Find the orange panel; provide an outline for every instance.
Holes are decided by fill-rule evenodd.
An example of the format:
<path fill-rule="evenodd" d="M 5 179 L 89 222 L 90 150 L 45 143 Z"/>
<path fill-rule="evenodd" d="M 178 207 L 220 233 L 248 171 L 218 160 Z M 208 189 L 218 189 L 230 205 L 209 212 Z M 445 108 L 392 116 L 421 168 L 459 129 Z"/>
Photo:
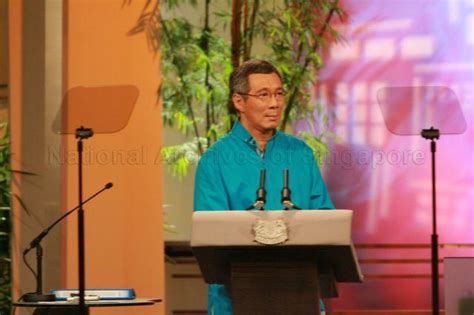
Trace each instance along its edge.
<path fill-rule="evenodd" d="M 65 4 L 64 69 L 65 90 L 78 86 L 100 86 L 135 85 L 139 91 L 138 99 L 127 126 L 121 131 L 111 134 L 98 134 L 84 141 L 84 199 L 109 181 L 114 183 L 114 187 L 85 207 L 86 265 L 86 288 L 111 287 L 134 287 L 140 297 L 155 297 L 164 298 L 164 272 L 162 220 L 162 168 L 157 158 L 161 144 L 161 110 L 156 104 L 156 90 L 159 83 L 159 60 L 148 50 L 145 35 L 128 36 L 127 32 L 132 28 L 143 7 L 145 0 L 132 1 L 131 6 L 122 6 L 123 1 L 68 0 Z M 77 204 L 77 165 L 76 144 L 74 136 L 64 136 L 63 164 L 64 182 L 64 206 L 69 209 Z M 77 224 L 75 217 L 68 221 L 66 232 L 66 287 L 77 287 Z M 163 312 L 163 305 L 149 307 L 123 308 L 112 308 L 93 310 L 93 314 L 155 314 Z M 103 108 L 88 109 L 88 115 L 100 115 L 105 124 L 111 114 L 103 113 Z"/>

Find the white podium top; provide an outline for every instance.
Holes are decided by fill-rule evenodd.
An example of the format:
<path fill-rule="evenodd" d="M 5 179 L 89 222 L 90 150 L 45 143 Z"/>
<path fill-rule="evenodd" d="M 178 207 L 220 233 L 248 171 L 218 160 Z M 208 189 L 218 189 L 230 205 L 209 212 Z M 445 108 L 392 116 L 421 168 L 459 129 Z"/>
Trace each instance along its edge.
<path fill-rule="evenodd" d="M 197 211 L 193 213 L 193 222 L 191 242 L 191 247 L 224 246 L 263 246 L 254 241 L 253 226 L 258 220 L 271 221 L 282 220 L 286 224 L 288 231 L 288 241 L 277 246 L 326 245 L 351 245 L 351 232 L 352 210 L 286 210 L 264 211 Z"/>

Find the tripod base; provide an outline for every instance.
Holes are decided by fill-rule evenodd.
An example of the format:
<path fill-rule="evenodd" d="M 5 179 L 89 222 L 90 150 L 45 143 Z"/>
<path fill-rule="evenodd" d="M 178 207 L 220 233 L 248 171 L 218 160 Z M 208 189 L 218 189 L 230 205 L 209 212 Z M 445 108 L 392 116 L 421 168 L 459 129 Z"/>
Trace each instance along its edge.
<path fill-rule="evenodd" d="M 28 293 L 23 296 L 23 301 L 28 302 L 39 302 L 50 301 L 54 301 L 56 300 L 56 296 L 53 294 L 42 294 L 32 293 Z"/>

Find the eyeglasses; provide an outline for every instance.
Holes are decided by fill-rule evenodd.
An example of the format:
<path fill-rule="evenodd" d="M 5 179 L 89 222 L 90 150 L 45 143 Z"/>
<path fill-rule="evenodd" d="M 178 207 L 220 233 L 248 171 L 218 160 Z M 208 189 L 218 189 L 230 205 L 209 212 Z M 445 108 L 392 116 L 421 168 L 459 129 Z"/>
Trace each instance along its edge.
<path fill-rule="evenodd" d="M 256 97 L 261 101 L 265 102 L 270 101 L 273 96 L 274 96 L 277 101 L 283 101 L 285 97 L 286 93 L 285 91 L 280 91 L 273 93 L 271 93 L 267 91 L 264 91 L 257 94 L 238 93 L 236 94 L 242 95 Z"/>

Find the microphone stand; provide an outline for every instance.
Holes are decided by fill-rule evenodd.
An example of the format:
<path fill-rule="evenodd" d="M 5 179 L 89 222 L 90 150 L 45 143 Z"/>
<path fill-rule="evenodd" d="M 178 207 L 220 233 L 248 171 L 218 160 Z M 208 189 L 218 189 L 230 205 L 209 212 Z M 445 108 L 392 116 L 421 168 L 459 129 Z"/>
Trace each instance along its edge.
<path fill-rule="evenodd" d="M 436 178 L 435 167 L 436 139 L 439 139 L 440 133 L 438 129 L 434 129 L 434 126 L 429 129 L 422 129 L 421 135 L 424 139 L 431 140 L 431 144 L 430 149 L 431 149 L 432 167 L 432 224 L 431 247 L 431 266 L 432 272 L 431 276 L 432 280 L 432 315 L 439 315 L 439 269 L 438 242 L 436 212 Z"/>
<path fill-rule="evenodd" d="M 301 208 L 300 208 L 294 204 L 291 200 L 291 191 L 289 188 L 289 172 L 288 168 L 284 168 L 284 178 L 283 182 L 284 182 L 283 188 L 281 194 L 281 201 L 284 206 L 285 206 L 284 210 L 289 210 L 293 209 L 297 210 L 301 210 Z"/>
<path fill-rule="evenodd" d="M 43 294 L 42 265 L 43 249 L 39 242 L 33 247 L 36 248 L 36 274 L 34 274 L 36 279 L 36 291 L 33 293 L 27 293 L 24 295 L 22 297 L 25 302 L 55 301 L 55 294 Z M 25 260 L 25 256 L 29 251 L 28 249 L 23 252 L 23 257 Z"/>
<path fill-rule="evenodd" d="M 262 169 L 260 173 L 260 185 L 257 191 L 256 201 L 245 210 L 249 210 L 256 209 L 260 210 L 264 210 L 264 205 L 266 200 L 265 181 L 266 170 Z"/>
<path fill-rule="evenodd" d="M 82 205 L 80 205 L 68 211 L 60 217 L 49 226 L 45 229 L 36 237 L 31 241 L 29 247 L 23 251 L 23 258 L 26 259 L 25 257 L 34 247 L 36 250 L 36 254 L 37 264 L 35 277 L 36 279 L 36 284 L 37 284 L 35 293 L 28 293 L 23 296 L 23 300 L 26 302 L 55 301 L 55 294 L 43 294 L 42 264 L 43 250 L 41 245 L 41 241 L 47 236 L 51 229 L 77 209 Z M 113 185 L 110 181 L 100 190 L 85 200 L 82 204 L 86 203 L 100 194 L 105 190 L 110 189 Z"/>

